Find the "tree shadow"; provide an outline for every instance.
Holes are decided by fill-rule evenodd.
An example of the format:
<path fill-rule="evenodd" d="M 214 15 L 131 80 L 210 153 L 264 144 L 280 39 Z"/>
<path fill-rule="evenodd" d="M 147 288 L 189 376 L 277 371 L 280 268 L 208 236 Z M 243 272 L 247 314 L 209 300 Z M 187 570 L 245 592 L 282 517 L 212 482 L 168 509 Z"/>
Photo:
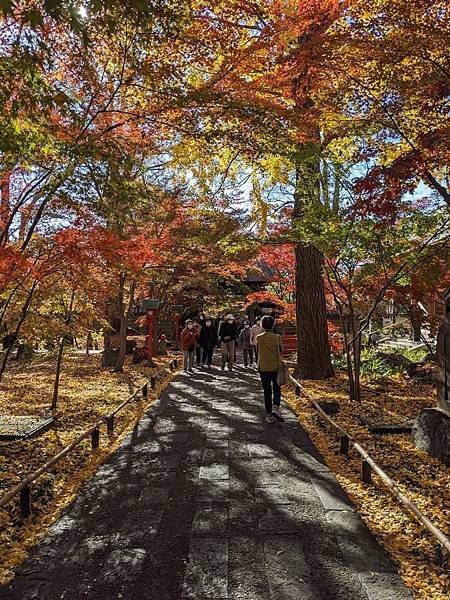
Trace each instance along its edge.
<path fill-rule="evenodd" d="M 78 497 L 22 566 L 8 591 L 10 600 L 25 600 L 27 589 L 50 581 L 55 587 L 45 599 L 59 598 L 63 588 L 67 598 L 115 598 L 121 593 L 124 598 L 172 600 L 182 597 L 193 527 L 198 527 L 194 537 L 228 540 L 230 565 L 234 565 L 229 574 L 230 599 L 254 568 L 259 574 L 254 597 L 269 598 L 265 553 L 287 553 L 282 562 L 286 573 L 295 573 L 300 559 L 305 565 L 303 576 L 317 591 L 317 597 L 349 598 L 356 599 L 365 597 L 359 581 L 337 543 L 336 532 L 347 527 L 346 522 L 331 524 L 311 481 L 332 499 L 341 500 L 345 497 L 293 412 L 286 406 L 286 424 L 269 425 L 264 422 L 264 406 L 257 374 L 234 371 L 229 373 L 197 371 L 193 377 L 178 376 L 166 389 L 81 492 Z M 252 560 L 245 554 L 247 546 L 251 548 Z M 279 598 L 295 598 L 288 591 Z"/>

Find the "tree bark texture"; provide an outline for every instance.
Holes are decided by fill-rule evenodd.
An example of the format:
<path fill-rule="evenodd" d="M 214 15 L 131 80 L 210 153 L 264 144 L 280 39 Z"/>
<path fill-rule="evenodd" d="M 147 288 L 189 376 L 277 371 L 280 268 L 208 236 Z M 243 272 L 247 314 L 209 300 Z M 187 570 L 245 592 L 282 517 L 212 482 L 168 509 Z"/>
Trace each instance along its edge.
<path fill-rule="evenodd" d="M 119 289 L 117 301 L 117 306 L 120 317 L 119 342 L 119 353 L 114 368 L 114 372 L 120 372 L 123 370 L 123 366 L 126 354 L 126 338 L 127 322 L 124 305 L 124 297 L 125 275 L 121 274 L 120 276 Z"/>
<path fill-rule="evenodd" d="M 125 301 L 124 297 L 125 291 L 125 284 L 126 278 L 125 274 L 121 274 L 120 279 L 118 302 L 118 306 L 120 311 L 119 349 L 119 352 L 116 363 L 114 367 L 114 372 L 122 372 L 126 354 L 127 330 L 128 320 L 131 315 L 134 302 L 134 297 L 136 285 L 134 281 L 131 283 L 127 310 L 125 307 Z"/>
<path fill-rule="evenodd" d="M 296 375 L 301 379 L 323 380 L 334 375 L 327 329 L 327 315 L 323 277 L 323 257 L 313 245 L 298 243 L 295 248 L 296 262 L 296 307 L 297 329 L 297 364 Z M 306 206 L 321 205 L 321 163 L 318 149 L 320 144 L 320 134 L 318 130 L 312 133 L 312 138 L 317 138 L 315 143 L 299 146 L 295 166 L 296 179 L 294 197 L 293 223 L 301 222 Z"/>
<path fill-rule="evenodd" d="M 296 249 L 296 304 L 297 326 L 297 353 L 298 359 L 296 375 L 301 379 L 323 380 L 334 375 L 331 359 L 331 355 L 328 335 L 326 305 L 322 270 L 323 259 L 319 251 L 314 246 L 297 244 Z"/>

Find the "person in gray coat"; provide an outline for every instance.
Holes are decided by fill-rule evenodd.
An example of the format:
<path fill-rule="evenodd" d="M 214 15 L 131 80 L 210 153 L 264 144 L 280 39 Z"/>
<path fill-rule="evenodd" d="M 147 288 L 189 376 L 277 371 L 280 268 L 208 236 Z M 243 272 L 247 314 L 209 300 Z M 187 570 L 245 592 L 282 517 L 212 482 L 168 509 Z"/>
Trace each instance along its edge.
<path fill-rule="evenodd" d="M 244 365 L 246 368 L 249 364 L 252 366 L 254 362 L 254 347 L 251 342 L 251 336 L 252 330 L 250 326 L 250 322 L 247 320 L 245 320 L 241 331 L 238 339 L 238 343 L 243 353 Z"/>

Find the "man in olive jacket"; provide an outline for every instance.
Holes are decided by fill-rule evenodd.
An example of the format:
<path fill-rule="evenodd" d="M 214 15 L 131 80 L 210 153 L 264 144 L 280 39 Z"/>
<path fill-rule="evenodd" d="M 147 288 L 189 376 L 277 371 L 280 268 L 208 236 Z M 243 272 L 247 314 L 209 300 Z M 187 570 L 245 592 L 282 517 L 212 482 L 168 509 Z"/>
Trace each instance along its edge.
<path fill-rule="evenodd" d="M 260 334 L 256 336 L 256 343 L 258 354 L 258 368 L 263 388 L 267 423 L 274 423 L 276 418 L 280 423 L 284 421 L 280 411 L 281 395 L 281 389 L 277 382 L 277 374 L 281 359 L 281 354 L 283 350 L 283 345 L 281 336 L 273 332 L 274 320 L 272 316 L 264 316 L 261 320 L 261 325 L 264 331 Z"/>

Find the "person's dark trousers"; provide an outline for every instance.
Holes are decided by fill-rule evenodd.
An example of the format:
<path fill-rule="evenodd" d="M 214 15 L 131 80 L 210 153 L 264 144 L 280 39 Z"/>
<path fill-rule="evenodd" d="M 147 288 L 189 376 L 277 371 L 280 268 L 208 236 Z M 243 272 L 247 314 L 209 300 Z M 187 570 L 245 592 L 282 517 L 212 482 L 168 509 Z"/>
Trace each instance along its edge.
<path fill-rule="evenodd" d="M 200 365 L 201 355 L 202 349 L 200 345 L 198 343 L 196 346 L 196 364 L 197 366 Z"/>
<path fill-rule="evenodd" d="M 254 351 L 255 356 L 255 360 L 257 363 L 258 359 L 258 353 L 257 348 L 256 346 L 252 346 L 252 347 Z"/>
<path fill-rule="evenodd" d="M 272 412 L 272 398 L 273 400 L 273 404 L 280 407 L 281 399 L 281 389 L 277 382 L 277 371 L 273 372 L 260 372 L 260 376 L 264 393 L 264 397 L 266 413 L 269 414 Z"/>
<path fill-rule="evenodd" d="M 245 349 L 244 347 L 243 352 L 244 366 L 248 366 L 249 362 L 251 364 L 253 364 L 254 360 L 253 352 L 253 348 L 252 347 L 248 349 Z"/>
<path fill-rule="evenodd" d="M 209 366 L 211 366 L 214 349 L 214 347 L 205 347 L 203 348 L 202 357 L 202 364 L 206 364 Z"/>

